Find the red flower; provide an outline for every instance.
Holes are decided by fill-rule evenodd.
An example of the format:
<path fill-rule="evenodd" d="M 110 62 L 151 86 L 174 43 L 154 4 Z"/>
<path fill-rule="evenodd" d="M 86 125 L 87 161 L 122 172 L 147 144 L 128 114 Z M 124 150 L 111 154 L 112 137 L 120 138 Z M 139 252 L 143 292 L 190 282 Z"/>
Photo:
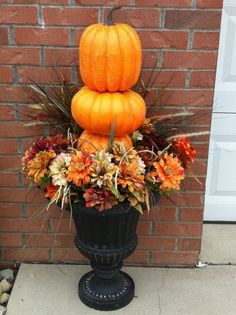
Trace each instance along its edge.
<path fill-rule="evenodd" d="M 108 209 L 112 208 L 117 202 L 114 198 L 114 196 L 108 191 L 100 189 L 88 188 L 90 189 L 87 189 L 83 195 L 83 196 L 85 199 L 86 203 L 86 207 L 90 208 L 91 207 L 96 207 L 101 212 Z"/>
<path fill-rule="evenodd" d="M 190 141 L 189 138 L 185 137 L 181 138 L 177 138 L 173 139 L 172 143 L 172 147 L 174 152 L 182 163 L 185 169 L 188 165 L 188 163 L 193 163 L 195 159 L 196 155 L 196 150 L 190 145 Z"/>
<path fill-rule="evenodd" d="M 46 197 L 49 197 L 51 199 L 54 197 L 57 192 L 58 188 L 55 186 L 51 184 L 50 184 L 46 186 Z"/>

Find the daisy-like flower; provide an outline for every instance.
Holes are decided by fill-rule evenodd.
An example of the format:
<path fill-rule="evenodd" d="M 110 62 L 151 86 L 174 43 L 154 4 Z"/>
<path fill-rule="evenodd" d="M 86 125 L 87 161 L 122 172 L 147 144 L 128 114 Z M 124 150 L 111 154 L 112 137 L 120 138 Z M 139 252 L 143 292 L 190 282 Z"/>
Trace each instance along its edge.
<path fill-rule="evenodd" d="M 104 186 L 111 188 L 113 185 L 113 176 L 117 170 L 118 167 L 113 163 L 112 164 L 112 159 L 111 155 L 103 150 L 97 153 L 95 157 L 94 162 L 92 169 L 93 171 L 92 175 L 91 182 L 93 186 L 98 186 L 100 189 L 103 185 Z"/>
<path fill-rule="evenodd" d="M 67 179 L 68 181 L 72 181 L 76 186 L 86 185 L 90 182 L 91 174 L 93 173 L 92 166 L 93 164 L 92 155 L 87 152 L 83 151 L 78 151 L 77 153 L 72 155 L 71 160 L 71 162 L 68 169 L 68 174 Z"/>
<path fill-rule="evenodd" d="M 54 158 L 49 167 L 51 178 L 52 176 L 52 184 L 55 186 L 66 186 L 67 182 L 67 174 L 68 168 L 70 164 L 71 160 L 71 158 L 70 154 L 62 153 L 60 154 Z"/>
<path fill-rule="evenodd" d="M 127 186 L 130 192 L 139 191 L 143 189 L 144 181 L 143 170 L 139 165 L 137 161 L 133 161 L 130 163 L 124 161 L 124 162 L 121 163 L 119 173 L 118 180 L 118 184 L 120 184 L 124 190 Z"/>
<path fill-rule="evenodd" d="M 86 202 L 86 207 L 96 207 L 101 212 L 107 210 L 107 209 L 111 209 L 114 205 L 118 203 L 118 202 L 111 193 L 110 191 L 102 190 L 104 189 L 100 189 L 88 188 L 83 195 L 84 198 Z"/>
<path fill-rule="evenodd" d="M 184 170 L 181 165 L 179 159 L 171 154 L 165 153 L 165 154 L 158 162 L 154 162 L 153 165 L 155 167 L 155 171 L 151 172 L 150 175 L 152 177 L 157 177 L 156 181 L 161 183 L 160 188 L 162 190 L 166 192 L 173 190 L 171 189 L 179 190 L 180 186 L 179 188 L 180 181 L 184 179 Z"/>
<path fill-rule="evenodd" d="M 28 175 L 30 177 L 32 177 L 35 183 L 38 184 L 40 181 L 48 171 L 48 166 L 51 161 L 56 155 L 54 151 L 49 152 L 45 151 L 40 151 L 42 152 L 37 153 L 34 159 L 30 160 L 27 165 Z"/>
<path fill-rule="evenodd" d="M 195 159 L 196 155 L 196 150 L 190 145 L 190 141 L 188 137 L 184 137 L 182 138 L 177 138 L 173 139 L 172 144 L 173 151 L 176 153 L 179 159 L 182 163 L 185 169 L 188 165 L 188 163 L 193 163 Z"/>

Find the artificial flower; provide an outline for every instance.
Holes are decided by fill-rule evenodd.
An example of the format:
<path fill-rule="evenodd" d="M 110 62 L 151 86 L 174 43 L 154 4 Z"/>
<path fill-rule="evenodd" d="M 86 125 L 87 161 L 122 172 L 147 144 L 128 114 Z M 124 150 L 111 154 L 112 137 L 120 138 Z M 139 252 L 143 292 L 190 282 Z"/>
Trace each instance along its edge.
<path fill-rule="evenodd" d="M 179 190 L 179 185 L 181 180 L 184 179 L 184 170 L 180 162 L 177 157 L 175 157 L 171 154 L 165 153 L 163 157 L 162 156 L 158 162 L 154 162 L 153 165 L 155 167 L 155 171 L 151 172 L 149 176 L 156 178 L 157 176 L 157 182 L 161 183 L 160 188 L 162 190 L 165 192 L 168 192 L 174 189 L 175 190 Z"/>
<path fill-rule="evenodd" d="M 94 163 L 92 167 L 93 173 L 92 171 L 91 178 L 91 184 L 94 186 L 98 186 L 100 189 L 102 186 L 106 186 L 110 188 L 113 186 L 113 176 L 117 170 L 117 166 L 112 162 L 112 158 L 110 154 L 108 153 L 103 150 L 98 152 L 97 153 L 95 157 L 94 162 Z"/>
<path fill-rule="evenodd" d="M 173 150 L 176 154 L 182 163 L 185 169 L 187 167 L 189 163 L 193 163 L 195 159 L 196 155 L 196 150 L 190 145 L 190 141 L 188 137 L 184 137 L 180 138 L 174 138 L 172 142 L 172 146 Z"/>
<path fill-rule="evenodd" d="M 35 159 L 30 160 L 27 165 L 28 176 L 33 178 L 34 181 L 37 185 L 40 181 L 48 171 L 48 166 L 50 162 L 56 155 L 54 151 L 46 152 L 48 151 L 40 151 L 39 154 L 38 152 L 34 158 Z"/>
<path fill-rule="evenodd" d="M 112 195 L 110 191 L 104 190 L 102 189 L 88 188 L 83 195 L 84 198 L 86 203 L 86 207 L 97 207 L 100 212 L 105 210 L 110 209 L 116 204 L 118 203 L 114 196 L 115 195 Z"/>
<path fill-rule="evenodd" d="M 51 184 L 50 184 L 46 186 L 46 197 L 51 198 L 49 199 L 53 199 L 53 198 L 56 194 L 58 190 L 58 187 L 55 186 Z"/>
<path fill-rule="evenodd" d="M 56 186 L 66 186 L 67 182 L 67 176 L 68 168 L 70 164 L 71 160 L 71 158 L 70 154 L 66 153 L 61 153 L 55 157 L 51 163 L 49 167 L 51 178 L 52 176 L 52 184 Z"/>
<path fill-rule="evenodd" d="M 133 192 L 137 190 L 139 191 L 143 189 L 144 183 L 144 175 L 142 175 L 143 171 L 143 169 L 138 165 L 137 161 L 134 161 L 130 163 L 123 161 L 120 166 L 119 174 L 118 178 L 118 182 L 122 187 L 124 189 L 127 187 L 130 192 Z"/>
<path fill-rule="evenodd" d="M 73 154 L 71 160 L 71 162 L 68 169 L 68 174 L 67 179 L 70 183 L 71 180 L 76 186 L 87 185 L 90 181 L 91 175 L 93 171 L 92 170 L 93 161 L 91 156 L 92 155 L 87 152 L 83 151 L 77 151 L 77 153 Z"/>

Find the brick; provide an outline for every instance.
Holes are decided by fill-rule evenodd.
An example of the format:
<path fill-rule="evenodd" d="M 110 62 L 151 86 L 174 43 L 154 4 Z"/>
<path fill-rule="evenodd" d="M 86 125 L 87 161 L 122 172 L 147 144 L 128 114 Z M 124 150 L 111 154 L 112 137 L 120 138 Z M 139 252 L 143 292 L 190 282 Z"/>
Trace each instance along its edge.
<path fill-rule="evenodd" d="M 9 41 L 8 32 L 7 28 L 0 27 L 0 45 L 8 45 Z"/>
<path fill-rule="evenodd" d="M 195 32 L 194 35 L 193 44 L 193 48 L 196 49 L 210 49 L 217 50 L 219 45 L 219 32 Z"/>
<path fill-rule="evenodd" d="M 183 189 L 183 190 L 187 191 L 191 190 L 198 191 L 204 191 L 205 189 L 205 178 L 197 178 L 198 180 L 192 177 L 185 177 L 185 178 L 182 185 Z"/>
<path fill-rule="evenodd" d="M 0 126 L 0 137 L 7 137 L 5 138 L 12 137 L 17 137 L 15 138 L 22 137 L 38 136 L 42 135 L 42 126 L 25 126 L 24 124 L 17 122 L 13 122 L 9 123 L 5 122 L 7 123 L 2 123 Z"/>
<path fill-rule="evenodd" d="M 0 90 L 0 101 L 11 102 L 29 102 L 29 97 L 27 93 L 26 92 L 25 88 L 17 86 L 2 86 Z"/>
<path fill-rule="evenodd" d="M 192 221 L 201 222 L 203 218 L 203 208 L 181 208 L 180 211 L 180 220 L 183 221 Z"/>
<path fill-rule="evenodd" d="M 45 201 L 45 197 L 43 193 L 40 189 L 36 189 L 31 188 L 30 190 L 27 188 L 8 188 L 2 189 L 1 187 L 0 192 L 0 202 L 4 202 L 2 203 L 8 202 L 12 202 L 14 199 L 14 202 L 24 202 L 22 203 L 29 202 L 40 202 Z"/>
<path fill-rule="evenodd" d="M 196 149 L 198 158 L 207 158 L 208 156 L 208 143 L 202 144 L 196 144 L 195 142 L 194 147 Z"/>
<path fill-rule="evenodd" d="M 159 59 L 159 53 L 156 51 L 143 51 L 142 54 L 142 67 L 145 68 L 152 68 L 156 66 Z"/>
<path fill-rule="evenodd" d="M 39 48 L 17 48 L 9 47 L 5 48 L 5 47 L 0 48 L 0 64 L 9 65 L 19 64 L 23 65 L 27 64 L 28 65 L 35 65 L 39 64 L 40 60 L 39 53 Z"/>
<path fill-rule="evenodd" d="M 54 248 L 53 251 L 53 258 L 54 262 L 76 262 L 85 263 L 89 261 L 75 248 Z"/>
<path fill-rule="evenodd" d="M 65 248 L 72 246 L 74 246 L 74 239 L 72 235 L 59 235 L 55 234 L 51 235 L 45 234 L 27 234 L 26 237 L 26 243 L 27 247 L 44 247 L 48 248 L 48 247 L 52 248 L 56 247 Z"/>
<path fill-rule="evenodd" d="M 16 44 L 21 45 L 46 45 L 65 46 L 69 45 L 69 30 L 65 28 L 48 28 L 44 29 L 40 28 L 29 28 L 19 27 L 14 29 L 15 37 Z"/>
<path fill-rule="evenodd" d="M 162 96 L 161 97 L 161 101 L 160 101 L 162 105 L 186 106 L 197 106 L 212 105 L 213 99 L 213 91 L 205 90 L 193 90 L 195 91 L 187 90 L 165 90 Z"/>
<path fill-rule="evenodd" d="M 21 157 L 19 156 L 8 156 L 7 158 L 3 156 L 1 156 L 0 159 L 1 170 L 8 171 L 16 170 L 21 168 Z"/>
<path fill-rule="evenodd" d="M 155 225 L 155 234 L 165 236 L 163 235 L 174 236 L 185 236 L 189 237 L 193 236 L 194 237 L 201 236 L 201 233 L 202 225 L 199 223 L 157 223 Z"/>
<path fill-rule="evenodd" d="M 200 160 L 199 161 L 195 161 L 194 165 L 193 163 L 191 167 L 192 172 L 196 175 L 206 175 L 207 163 L 206 161 Z"/>
<path fill-rule="evenodd" d="M 60 208 L 54 205 L 52 205 L 48 210 L 48 211 L 43 212 L 40 216 L 41 219 L 48 218 L 48 219 L 53 218 L 59 219 L 62 218 L 66 219 L 65 218 L 69 219 L 70 217 L 70 212 L 68 211 L 61 210 Z M 27 206 L 27 217 L 33 217 L 38 215 L 44 209 L 47 204 L 47 203 L 40 204 L 36 203 L 30 204 L 29 203 L 25 206 Z"/>
<path fill-rule="evenodd" d="M 215 71 L 194 71 L 191 73 L 190 82 L 190 87 L 203 88 L 214 88 L 215 80 Z"/>
<path fill-rule="evenodd" d="M 174 205 L 177 206 L 184 206 L 182 207 L 194 206 L 198 207 L 202 206 L 203 202 L 203 196 L 202 192 L 192 192 L 191 194 L 187 192 L 182 191 L 178 193 L 172 193 L 170 197 L 168 198 L 164 197 L 166 196 L 161 197 L 161 198 L 158 205 L 160 206 L 158 207 L 169 207 Z"/>
<path fill-rule="evenodd" d="M 194 10 L 168 10 L 166 11 L 165 20 L 165 28 L 170 29 L 187 29 L 191 28 L 196 29 L 219 29 L 220 27 L 221 16 L 221 12 L 214 11 Z"/>
<path fill-rule="evenodd" d="M 0 154 L 17 154 L 18 152 L 18 147 L 17 140 L 4 139 L 0 139 Z"/>
<path fill-rule="evenodd" d="M 20 82 L 23 83 L 30 83 L 33 81 L 34 83 L 57 84 L 58 84 L 59 80 L 59 73 L 69 82 L 71 82 L 71 69 L 59 67 L 55 70 L 55 68 L 49 67 L 19 67 L 18 69 L 18 73 L 20 78 Z"/>
<path fill-rule="evenodd" d="M 9 172 L 11 173 L 0 173 L 1 180 L 0 183 L 0 187 L 14 187 L 18 186 L 18 177 L 19 177 L 17 173 Z"/>
<path fill-rule="evenodd" d="M 201 239 L 199 238 L 195 239 L 191 238 L 181 238 L 183 239 L 179 239 L 178 249 L 180 250 L 187 251 L 200 251 L 201 247 Z"/>
<path fill-rule="evenodd" d="M 12 219 L 2 219 L 1 222 L 2 222 L 1 227 L 1 232 L 25 232 L 23 233 L 30 232 L 36 232 L 40 233 L 49 231 L 48 230 L 48 222 L 45 220 L 35 220 L 11 218 Z"/>
<path fill-rule="evenodd" d="M 175 238 L 167 238 L 153 237 L 149 236 L 147 237 L 143 236 L 139 236 L 138 239 L 138 244 L 137 248 L 138 250 L 141 249 L 146 250 L 144 249 L 159 250 L 175 250 L 176 240 Z"/>
<path fill-rule="evenodd" d="M 158 27 L 159 25 L 160 15 L 160 11 L 156 9 L 132 9 L 134 8 L 129 9 L 125 8 L 125 9 L 115 11 L 113 14 L 113 21 L 116 23 L 124 23 L 128 24 L 133 27 Z M 108 10 L 105 10 L 105 22 L 107 19 L 108 14 L 110 10 L 111 9 L 106 9 Z"/>
<path fill-rule="evenodd" d="M 191 7 L 192 3 L 191 0 L 136 0 L 136 6 L 140 6 L 163 7 L 181 7 L 179 8 L 186 7 Z"/>
<path fill-rule="evenodd" d="M 58 8 L 44 8 L 43 11 L 44 20 L 47 26 L 48 25 L 61 25 L 65 26 L 70 25 L 79 26 L 85 26 L 99 22 L 98 21 L 98 9 L 94 8 L 65 8 L 62 7 Z"/>
<path fill-rule="evenodd" d="M 12 203 L 1 203 L 0 206 L 0 218 L 16 218 L 21 216 L 21 206 L 20 204 Z"/>
<path fill-rule="evenodd" d="M 150 235 L 151 227 L 151 222 L 149 221 L 139 221 L 138 223 L 137 230 L 137 234 L 142 235 Z"/>
<path fill-rule="evenodd" d="M 144 48 L 170 48 L 183 49 L 187 48 L 188 33 L 184 31 L 164 31 L 141 30 L 143 31 L 138 31 L 138 33 L 140 37 L 143 49 Z"/>
<path fill-rule="evenodd" d="M 76 0 L 76 3 L 80 5 L 130 5 L 130 0 L 102 0 L 104 1 L 98 0 Z"/>
<path fill-rule="evenodd" d="M 128 257 L 125 261 L 125 264 L 129 264 L 133 265 L 138 264 L 138 265 L 143 264 L 147 265 L 148 263 L 148 252 L 143 250 L 135 250 L 132 254 L 132 255 Z"/>
<path fill-rule="evenodd" d="M 78 65 L 78 49 L 67 48 L 66 50 L 63 48 L 45 48 L 45 63 L 46 65 L 61 66 L 75 66 L 77 63 Z"/>
<path fill-rule="evenodd" d="M 12 69 L 13 68 L 9 67 L 0 66 L 0 83 L 11 83 L 12 81 L 13 76 L 12 73 Z"/>
<path fill-rule="evenodd" d="M 0 246 L 3 247 L 21 247 L 22 245 L 22 236 L 21 234 L 11 233 L 3 233 L 5 234 L 0 234 Z"/>
<path fill-rule="evenodd" d="M 154 207 L 149 211 L 151 212 L 146 211 L 141 217 L 140 215 L 140 220 L 146 220 L 165 221 L 175 221 L 176 219 L 176 208 L 155 207 Z"/>
<path fill-rule="evenodd" d="M 13 3 L 20 4 L 43 4 L 47 5 L 45 4 L 52 5 L 54 4 L 59 5 L 66 5 L 68 4 L 68 0 L 13 0 Z"/>
<path fill-rule="evenodd" d="M 141 76 L 144 83 L 147 84 L 151 82 L 152 87 L 161 87 L 159 86 L 167 87 L 165 86 L 172 87 L 183 87 L 185 86 L 185 82 L 186 72 L 182 71 L 163 71 L 143 70 Z"/>
<path fill-rule="evenodd" d="M 69 219 L 64 220 L 64 212 L 66 215 L 66 211 L 62 211 L 61 213 L 61 217 L 59 219 L 55 219 L 51 220 L 52 225 L 51 230 L 54 233 L 61 233 L 70 234 L 74 234 L 76 231 L 74 223 L 74 221 Z"/>
<path fill-rule="evenodd" d="M 217 61 L 217 53 L 213 52 L 196 52 L 188 51 L 190 52 L 185 51 L 181 52 L 175 51 L 168 51 L 164 52 L 164 67 L 169 68 L 179 68 L 184 69 L 188 68 L 197 69 L 215 69 Z"/>
<path fill-rule="evenodd" d="M 14 105 L 0 105 L 0 112 L 1 110 L 0 120 L 5 121 L 11 121 L 16 119 L 16 112 L 15 108 L 16 109 Z"/>
<path fill-rule="evenodd" d="M 84 30 L 85 29 L 75 29 L 74 34 L 74 42 L 76 47 L 80 47 L 79 46 L 80 39 Z"/>
<path fill-rule="evenodd" d="M 211 8 L 216 9 L 221 9 L 223 6 L 223 0 L 197 0 L 197 8 L 207 8 L 207 9 Z"/>
<path fill-rule="evenodd" d="M 38 248 L 34 249 L 30 248 L 4 248 L 2 254 L 3 260 L 9 260 L 23 262 L 31 262 L 31 261 L 35 263 L 38 262 L 47 262 L 48 260 L 48 249 L 44 249 Z"/>
<path fill-rule="evenodd" d="M 36 24 L 38 23 L 37 14 L 37 9 L 36 7 L 22 6 L 1 6 L 0 15 L 0 24 Z"/>
<path fill-rule="evenodd" d="M 152 258 L 152 262 L 155 264 L 162 265 L 189 265 L 195 266 L 198 262 L 198 256 L 199 256 L 198 252 L 182 253 L 184 252 L 153 252 Z"/>

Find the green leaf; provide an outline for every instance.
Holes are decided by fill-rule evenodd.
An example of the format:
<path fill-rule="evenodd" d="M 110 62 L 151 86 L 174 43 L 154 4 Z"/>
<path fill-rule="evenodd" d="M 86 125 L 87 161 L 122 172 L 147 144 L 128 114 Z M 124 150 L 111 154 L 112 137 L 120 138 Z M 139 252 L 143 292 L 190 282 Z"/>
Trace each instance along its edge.
<path fill-rule="evenodd" d="M 115 132 L 116 120 L 116 116 L 113 121 L 112 121 L 110 134 L 108 147 L 109 149 L 109 153 L 113 152 L 112 151 L 112 149 L 114 142 Z"/>
<path fill-rule="evenodd" d="M 39 185 L 39 186 L 42 190 L 46 190 L 45 189 L 48 184 L 50 184 L 51 180 L 51 178 L 47 175 L 45 175 L 40 181 L 38 185 Z"/>
<path fill-rule="evenodd" d="M 138 204 L 133 206 L 139 213 L 143 214 L 142 208 L 140 204 L 138 202 Z"/>
<path fill-rule="evenodd" d="M 116 198 L 119 198 L 119 192 L 116 188 L 114 184 L 111 189 L 111 191 L 113 194 L 113 196 L 114 194 Z"/>

